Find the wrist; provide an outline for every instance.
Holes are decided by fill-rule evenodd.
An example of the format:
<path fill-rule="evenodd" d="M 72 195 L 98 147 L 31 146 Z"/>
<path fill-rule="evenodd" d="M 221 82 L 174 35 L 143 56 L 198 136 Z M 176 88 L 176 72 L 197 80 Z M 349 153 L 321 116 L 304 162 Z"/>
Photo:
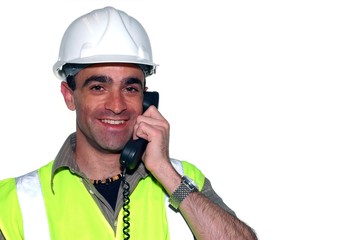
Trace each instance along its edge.
<path fill-rule="evenodd" d="M 198 192 L 198 188 L 196 184 L 195 184 L 193 180 L 186 176 L 182 176 L 181 181 L 179 185 L 174 192 L 170 195 L 169 202 L 171 207 L 176 210 L 178 209 L 182 201 L 188 197 L 190 193 L 194 192 Z"/>

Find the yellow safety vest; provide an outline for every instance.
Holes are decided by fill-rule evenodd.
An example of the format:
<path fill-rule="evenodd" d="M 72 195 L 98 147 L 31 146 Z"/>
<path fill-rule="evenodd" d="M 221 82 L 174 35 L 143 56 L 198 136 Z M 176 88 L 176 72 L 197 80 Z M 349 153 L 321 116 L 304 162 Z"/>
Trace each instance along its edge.
<path fill-rule="evenodd" d="M 7 240 L 18 240 L 22 239 L 31 240 L 29 232 L 33 231 L 38 239 L 45 234 L 49 236 L 40 239 L 65 240 L 75 239 L 98 240 L 123 239 L 123 211 L 119 213 L 116 234 L 113 230 L 83 183 L 81 178 L 75 176 L 68 170 L 59 171 L 54 179 L 53 187 L 51 184 L 51 171 L 53 162 L 51 162 L 38 170 L 18 178 L 12 178 L 0 181 L 0 229 Z M 173 233 L 175 229 L 182 228 L 179 221 L 190 231 L 180 213 L 176 213 L 167 206 L 167 196 L 161 185 L 152 177 L 148 176 L 140 181 L 130 197 L 130 239 L 139 240 L 145 239 L 149 240 L 176 239 L 185 239 L 185 232 Z M 173 159 L 172 162 L 178 172 L 182 172 L 194 180 L 200 189 L 203 188 L 205 177 L 195 166 L 187 162 L 182 162 Z M 175 227 L 169 221 L 173 218 L 178 219 Z M 43 214 L 45 222 L 40 219 Z"/>

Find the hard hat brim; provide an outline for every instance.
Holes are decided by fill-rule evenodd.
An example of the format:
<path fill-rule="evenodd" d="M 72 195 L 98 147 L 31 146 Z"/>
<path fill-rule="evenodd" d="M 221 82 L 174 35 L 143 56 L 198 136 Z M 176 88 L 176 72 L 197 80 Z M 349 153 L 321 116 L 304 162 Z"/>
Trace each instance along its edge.
<path fill-rule="evenodd" d="M 98 55 L 96 56 L 92 56 L 80 58 L 78 58 L 66 61 L 58 61 L 54 64 L 53 69 L 55 75 L 61 80 L 65 80 L 67 76 L 65 76 L 65 74 L 63 70 L 63 66 L 66 64 L 87 64 L 108 63 L 130 63 L 140 65 L 145 65 L 150 67 L 150 71 L 146 74 L 147 76 L 151 75 L 155 73 L 155 70 L 158 65 L 154 63 L 149 62 L 149 60 L 145 59 L 138 58 L 134 56 L 114 55 Z"/>

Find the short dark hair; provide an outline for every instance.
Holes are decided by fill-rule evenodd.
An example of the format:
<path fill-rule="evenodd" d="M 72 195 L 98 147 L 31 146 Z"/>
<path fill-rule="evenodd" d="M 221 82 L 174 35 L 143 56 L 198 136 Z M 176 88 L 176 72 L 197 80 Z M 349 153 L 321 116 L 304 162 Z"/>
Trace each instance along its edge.
<path fill-rule="evenodd" d="M 69 75 L 66 77 L 66 81 L 69 87 L 74 91 L 76 87 L 75 76 L 73 75 Z"/>

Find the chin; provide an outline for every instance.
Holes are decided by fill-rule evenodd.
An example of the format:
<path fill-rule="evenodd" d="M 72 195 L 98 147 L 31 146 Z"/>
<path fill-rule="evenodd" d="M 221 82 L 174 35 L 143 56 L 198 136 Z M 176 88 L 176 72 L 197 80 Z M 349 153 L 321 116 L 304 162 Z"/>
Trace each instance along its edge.
<path fill-rule="evenodd" d="M 121 151 L 124 147 L 126 143 L 124 141 L 122 142 L 118 141 L 108 142 L 110 141 L 101 143 L 99 143 L 99 148 L 100 148 L 105 152 L 116 153 L 120 153 Z"/>

